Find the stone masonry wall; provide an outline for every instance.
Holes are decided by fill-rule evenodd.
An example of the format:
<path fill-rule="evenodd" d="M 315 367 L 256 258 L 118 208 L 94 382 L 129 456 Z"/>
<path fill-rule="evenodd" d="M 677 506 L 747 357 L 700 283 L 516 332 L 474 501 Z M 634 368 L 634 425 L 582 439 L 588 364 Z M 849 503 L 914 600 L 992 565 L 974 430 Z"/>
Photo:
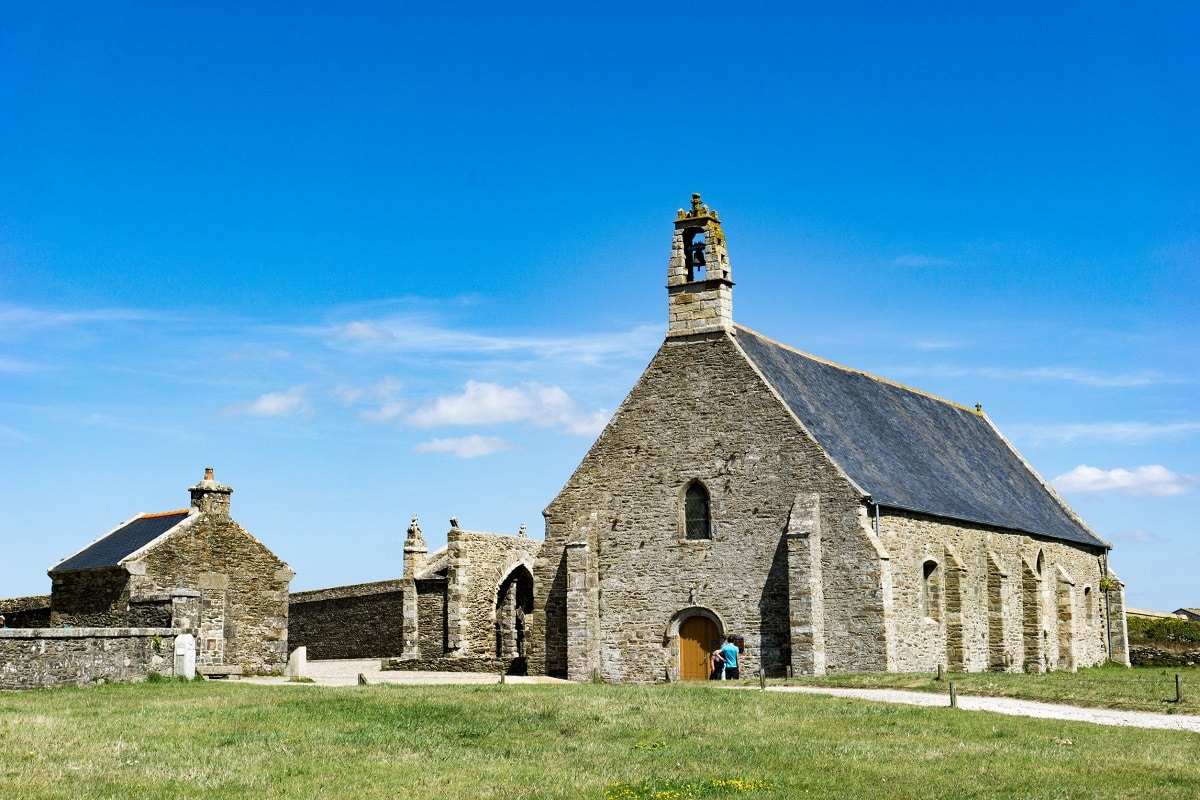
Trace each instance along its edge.
<path fill-rule="evenodd" d="M 462 656 L 496 656 L 497 593 L 503 580 L 522 565 L 531 571 L 542 542 L 525 537 L 452 529 L 447 536 L 448 563 L 446 581 L 447 652 Z"/>
<path fill-rule="evenodd" d="M 226 514 L 203 513 L 130 565 L 132 595 L 150 595 L 175 586 L 201 590 L 204 606 L 197 652 L 199 664 L 220 663 L 212 649 L 219 648 L 225 665 L 241 666 L 246 674 L 280 671 L 286 663 L 289 584 L 293 574 L 292 570 Z M 204 628 L 214 620 L 223 620 L 223 638 L 206 634 Z"/>
<path fill-rule="evenodd" d="M 1103 574 L 1101 552 L 1056 541 L 885 509 L 881 518 L 881 538 L 891 557 L 894 599 L 892 636 L 897 647 L 897 668 L 901 671 L 933 671 L 939 662 L 953 669 L 1021 671 L 1029 661 L 1031 670 L 1068 669 L 1104 663 L 1108 659 L 1105 605 L 1099 582 Z M 922 611 L 923 564 L 936 561 L 943 580 L 939 605 L 927 614 Z M 950 592 L 946 591 L 948 574 L 954 574 L 960 589 L 961 633 L 952 629 Z M 1027 652 L 1027 642 L 1041 643 L 1040 652 Z M 1043 556 L 1041 576 L 1035 576 L 1039 551 Z M 954 652 L 960 652 L 960 663 L 954 663 Z M 1065 575 L 1073 581 L 1072 587 L 1061 578 Z M 1030 590 L 1023 591 L 1023 575 Z M 1026 607 L 1027 599 L 1037 607 Z"/>
<path fill-rule="evenodd" d="M 288 649 L 304 646 L 310 659 L 384 658 L 401 655 L 403 647 L 401 618 L 402 598 L 402 583 L 399 579 L 319 590 L 292 593 L 289 600 L 288 613 Z"/>
<path fill-rule="evenodd" d="M 111 627 L 128 625 L 128 606 L 130 594 L 129 574 L 123 567 L 55 573 L 52 577 L 51 616 L 50 623 L 54 628 L 67 625 L 74 627 Z"/>
<path fill-rule="evenodd" d="M 50 607 L 51 603 L 50 594 L 24 597 L 10 598 L 0 600 L 0 613 L 6 617 L 6 627 L 11 628 L 38 628 L 50 626 Z"/>
<path fill-rule="evenodd" d="M 706 609 L 720 622 L 721 631 L 746 637 L 741 669 L 750 675 L 760 667 L 777 676 L 792 662 L 788 547 L 785 535 L 791 509 L 800 492 L 820 495 L 822 565 L 826 622 L 825 657 L 837 669 L 885 669 L 888 665 L 880 549 L 866 531 L 861 496 L 802 431 L 727 335 L 671 340 L 664 344 L 599 439 L 546 512 L 546 540 L 535 569 L 535 629 L 530 669 L 583 679 L 593 660 L 605 681 L 653 682 L 678 673 L 678 624 L 694 609 Z M 712 539 L 686 540 L 682 512 L 684 491 L 691 480 L 701 480 L 711 497 Z M 594 580 L 598 610 L 586 623 L 596 634 L 573 647 L 596 652 L 570 653 L 568 636 L 580 637 L 578 622 L 568 623 L 568 596 L 573 580 L 585 590 Z M 573 559 L 595 577 L 570 575 L 566 552 L 573 541 L 588 551 Z"/>
<path fill-rule="evenodd" d="M 179 631 L 168 628 L 76 628 L 65 629 L 0 630 L 0 690 L 28 689 L 55 686 L 85 686 L 103 682 L 141 680 L 153 672 L 169 677 L 173 675 L 175 636 Z"/>

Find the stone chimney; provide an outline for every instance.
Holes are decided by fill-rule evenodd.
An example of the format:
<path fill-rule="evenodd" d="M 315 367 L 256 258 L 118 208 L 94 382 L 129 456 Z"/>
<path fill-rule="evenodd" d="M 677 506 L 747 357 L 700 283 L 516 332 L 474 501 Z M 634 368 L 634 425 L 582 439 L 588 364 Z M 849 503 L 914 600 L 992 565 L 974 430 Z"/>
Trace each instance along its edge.
<path fill-rule="evenodd" d="M 195 486 L 190 487 L 191 507 L 202 513 L 209 513 L 228 516 L 229 512 L 232 489 L 217 482 L 214 478 L 213 468 L 209 467 L 205 469 L 204 479 Z"/>
<path fill-rule="evenodd" d="M 732 312 L 732 280 L 725 240 L 717 212 L 704 205 L 699 194 L 693 194 L 690 209 L 678 211 L 668 272 L 669 327 L 667 337 L 731 330 L 733 325 Z"/>

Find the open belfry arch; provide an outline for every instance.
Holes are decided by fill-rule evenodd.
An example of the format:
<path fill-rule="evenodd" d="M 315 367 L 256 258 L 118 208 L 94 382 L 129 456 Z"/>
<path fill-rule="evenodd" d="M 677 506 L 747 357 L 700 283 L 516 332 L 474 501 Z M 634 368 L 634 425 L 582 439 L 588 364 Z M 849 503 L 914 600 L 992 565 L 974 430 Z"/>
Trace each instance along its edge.
<path fill-rule="evenodd" d="M 733 274 L 721 217 L 696 194 L 675 217 L 667 269 L 667 331 L 657 353 L 585 458 L 544 512 L 547 533 L 531 569 L 532 607 L 523 617 L 530 670 L 580 680 L 643 682 L 703 677 L 701 656 L 714 640 L 730 634 L 744 638 L 743 670 L 771 674 L 880 670 L 1068 670 L 1110 659 L 1129 663 L 1124 639 L 1124 608 L 1119 580 L 1106 570 L 1108 548 L 1025 462 L 982 412 L 792 349 L 733 322 Z M 1106 587 L 1102 602 L 1080 587 Z"/>

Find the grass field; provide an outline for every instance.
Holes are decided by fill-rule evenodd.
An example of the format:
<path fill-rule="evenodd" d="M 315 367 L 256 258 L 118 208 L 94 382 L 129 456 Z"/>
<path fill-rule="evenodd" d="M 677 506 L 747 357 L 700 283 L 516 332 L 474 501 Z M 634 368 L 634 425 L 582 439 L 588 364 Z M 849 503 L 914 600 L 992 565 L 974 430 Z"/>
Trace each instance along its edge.
<path fill-rule="evenodd" d="M 948 694 L 948 683 L 953 679 L 960 694 L 1002 696 L 1083 706 L 1176 713 L 1200 714 L 1200 667 L 1142 668 L 1131 669 L 1115 665 L 1080 669 L 1077 673 L 1053 672 L 1044 674 L 966 673 L 947 674 L 938 682 L 933 674 L 874 673 L 830 675 L 817 678 L 803 677 L 789 682 L 802 685 L 868 688 L 897 688 Z M 1175 674 L 1182 676 L 1183 702 L 1176 702 Z M 787 682 L 772 680 L 773 685 Z"/>
<path fill-rule="evenodd" d="M 21 798 L 570 798 L 679 800 L 687 797 L 758 798 L 1196 798 L 1200 792 L 1200 734 L 1140 730 L 747 690 L 730 690 L 711 685 L 644 687 L 576 685 L 392 686 L 326 688 L 309 685 L 263 686 L 233 683 L 167 682 L 0 694 L 0 798 Z"/>

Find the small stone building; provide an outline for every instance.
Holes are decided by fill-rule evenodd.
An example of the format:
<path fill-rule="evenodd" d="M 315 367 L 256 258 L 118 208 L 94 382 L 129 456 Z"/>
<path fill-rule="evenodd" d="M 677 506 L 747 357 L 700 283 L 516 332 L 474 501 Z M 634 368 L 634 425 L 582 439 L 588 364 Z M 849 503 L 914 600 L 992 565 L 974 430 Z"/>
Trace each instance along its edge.
<path fill-rule="evenodd" d="M 175 628 L 195 630 L 197 641 L 197 663 L 204 666 L 240 667 L 246 674 L 282 670 L 287 658 L 287 621 L 289 586 L 294 571 L 229 516 L 231 488 L 217 482 L 210 467 L 201 482 L 190 488 L 191 506 L 183 510 L 137 515 L 51 568 L 50 625 L 103 628 Z"/>
<path fill-rule="evenodd" d="M 918 671 L 937 669 L 1036 672 L 1128 660 L 1122 587 L 1107 567 L 1108 548 L 1032 469 L 982 412 L 801 352 L 733 323 L 731 266 L 719 217 L 694 194 L 691 208 L 678 213 L 667 277 L 669 326 L 664 343 L 581 464 L 545 511 L 546 537 L 533 570 L 534 597 L 528 653 L 531 670 L 583 681 L 597 673 L 606 681 L 643 682 L 707 676 L 707 655 L 727 633 L 743 637 L 743 672 Z"/>
<path fill-rule="evenodd" d="M 454 519 L 445 546 L 430 554 L 415 514 L 406 533 L 402 579 L 293 593 L 289 612 L 291 647 L 306 646 L 308 658 L 386 658 L 389 670 L 483 671 L 522 674 L 526 673 L 527 619 L 533 608 L 532 570 L 541 542 L 527 538 L 523 525 L 518 536 L 463 530 Z"/>

